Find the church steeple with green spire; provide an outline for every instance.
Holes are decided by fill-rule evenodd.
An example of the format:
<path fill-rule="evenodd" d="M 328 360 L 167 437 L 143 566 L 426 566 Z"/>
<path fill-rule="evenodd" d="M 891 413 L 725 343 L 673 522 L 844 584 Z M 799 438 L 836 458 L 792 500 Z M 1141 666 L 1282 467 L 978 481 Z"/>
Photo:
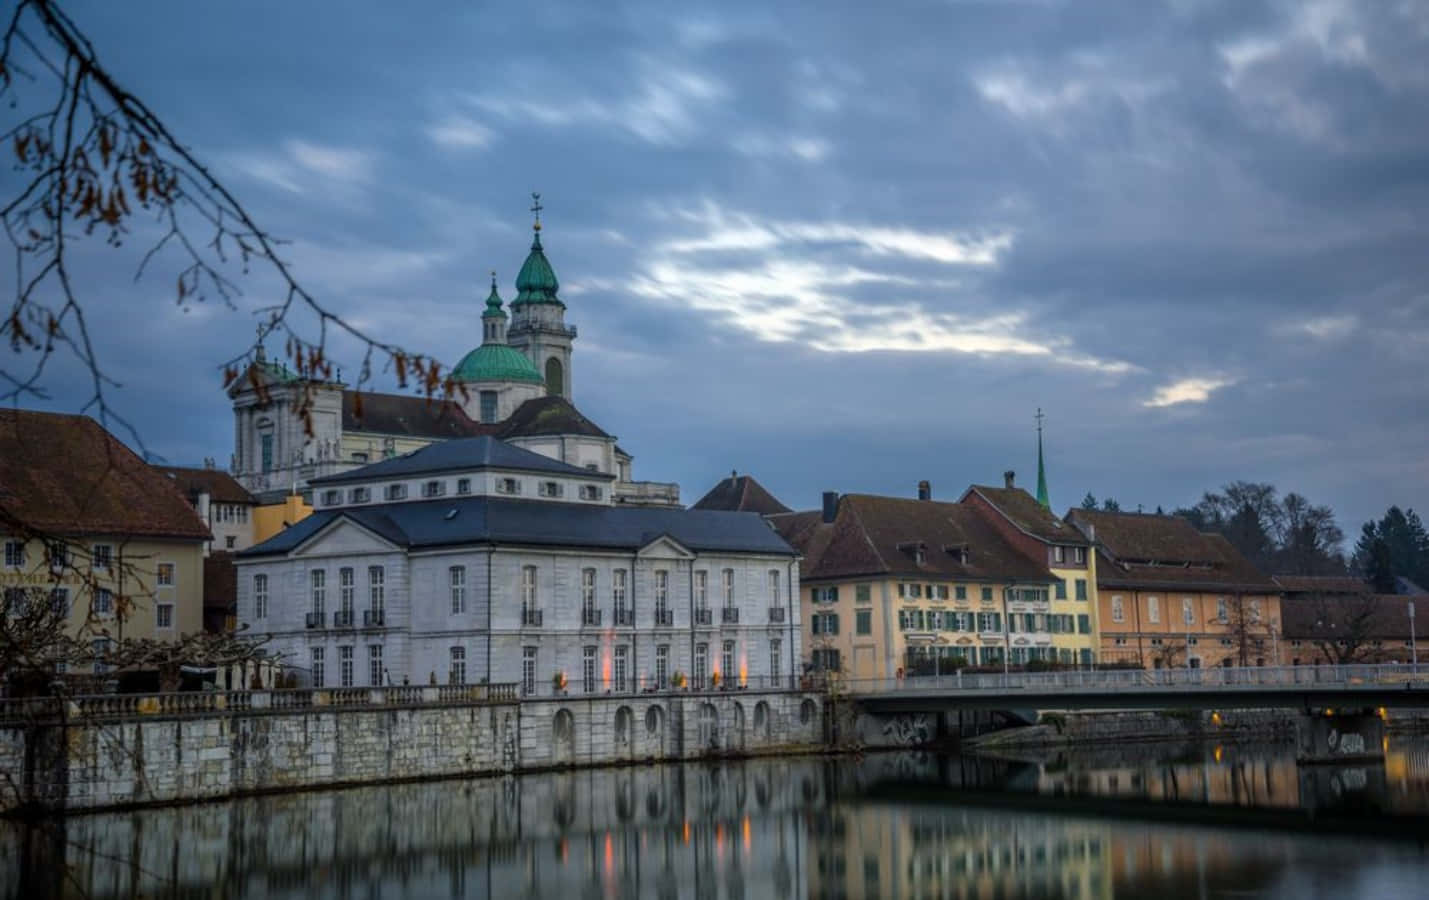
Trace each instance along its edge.
<path fill-rule="evenodd" d="M 510 305 L 511 320 L 507 335 L 507 344 L 527 356 L 543 377 L 548 395 L 572 398 L 571 355 L 576 329 L 564 322 L 565 304 L 559 299 L 557 278 L 542 246 L 540 213 L 543 208 L 539 193 L 533 193 L 531 210 L 535 215 L 533 244 L 516 278 L 517 295 Z"/>
<path fill-rule="evenodd" d="M 1037 491 L 1037 501 L 1043 507 L 1050 510 L 1050 504 L 1045 471 L 1042 436 L 1044 415 L 1039 407 L 1035 416 L 1037 423 L 1038 445 L 1038 468 Z"/>

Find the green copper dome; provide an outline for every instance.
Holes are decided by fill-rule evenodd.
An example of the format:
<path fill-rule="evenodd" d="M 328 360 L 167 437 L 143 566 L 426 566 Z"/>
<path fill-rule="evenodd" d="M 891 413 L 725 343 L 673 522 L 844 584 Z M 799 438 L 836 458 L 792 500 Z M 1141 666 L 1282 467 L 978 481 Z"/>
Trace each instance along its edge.
<path fill-rule="evenodd" d="M 483 318 L 492 317 L 506 318 L 506 314 L 502 307 L 503 300 L 499 295 L 497 289 L 495 272 L 493 270 L 492 275 L 492 281 L 490 293 L 486 301 L 485 309 L 483 313 Z"/>
<path fill-rule="evenodd" d="M 454 380 L 462 382 L 497 381 L 517 381 L 543 385 L 545 380 L 530 359 L 514 348 L 501 344 L 484 344 L 467 354 L 456 367 L 452 374 Z"/>
<path fill-rule="evenodd" d="M 543 252 L 538 225 L 532 247 L 516 279 L 517 296 L 512 303 L 513 307 L 528 303 L 546 303 L 564 306 L 557 296 L 559 284 L 553 269 Z"/>

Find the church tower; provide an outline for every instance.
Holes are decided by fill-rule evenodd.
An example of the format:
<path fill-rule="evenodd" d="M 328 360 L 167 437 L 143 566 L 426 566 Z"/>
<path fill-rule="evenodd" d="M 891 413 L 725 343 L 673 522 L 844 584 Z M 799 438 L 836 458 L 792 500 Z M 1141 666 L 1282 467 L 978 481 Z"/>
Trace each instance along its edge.
<path fill-rule="evenodd" d="M 493 271 L 490 292 L 482 315 L 483 343 L 466 355 L 453 370 L 451 378 L 465 387 L 466 395 L 463 407 L 469 418 L 482 423 L 491 424 L 504 420 L 526 400 L 542 396 L 544 392 L 544 379 L 531 360 L 507 343 L 507 316 L 496 288 L 496 275 Z"/>
<path fill-rule="evenodd" d="M 558 298 L 558 281 L 541 245 L 540 194 L 533 193 L 533 212 L 535 216 L 533 244 L 516 280 L 517 296 L 510 305 L 512 317 L 507 334 L 507 343 L 527 356 L 543 376 L 547 394 L 571 400 L 573 382 L 571 368 L 572 345 L 577 329 L 564 323 L 565 306 Z"/>

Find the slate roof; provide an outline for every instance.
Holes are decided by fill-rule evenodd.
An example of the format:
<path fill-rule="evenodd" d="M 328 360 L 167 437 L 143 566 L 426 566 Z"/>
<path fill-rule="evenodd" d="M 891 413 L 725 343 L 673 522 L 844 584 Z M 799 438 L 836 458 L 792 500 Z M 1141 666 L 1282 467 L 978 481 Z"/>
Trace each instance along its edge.
<path fill-rule="evenodd" d="M 1352 576 L 1315 576 L 1293 575 L 1273 575 L 1273 580 L 1288 594 L 1318 593 L 1323 594 L 1367 594 L 1371 592 L 1369 584 L 1360 578 Z"/>
<path fill-rule="evenodd" d="M 1019 552 L 971 507 L 956 503 L 854 494 L 841 496 L 833 523 L 824 523 L 820 511 L 771 516 L 769 522 L 802 554 L 801 579 L 816 580 L 887 574 L 972 581 L 1013 581 L 1049 583 L 1057 580 L 1045 566 Z M 924 564 L 917 564 L 915 547 L 922 544 Z M 967 547 L 969 560 L 963 565 L 960 550 Z"/>
<path fill-rule="evenodd" d="M 1086 546 L 1089 542 L 1077 529 L 1060 519 L 1048 509 L 1042 506 L 1031 494 L 1020 488 L 1000 488 L 973 484 L 964 495 L 976 492 L 1000 512 L 1020 530 L 1042 541 L 1075 546 Z"/>
<path fill-rule="evenodd" d="M 499 436 L 503 438 L 554 435 L 582 435 L 606 438 L 612 437 L 577 410 L 566 398 L 555 395 L 529 399 L 515 409 L 507 420 L 499 426 Z"/>
<path fill-rule="evenodd" d="M 479 423 L 469 418 L 456 402 L 415 396 L 344 390 L 342 400 L 342 425 L 344 432 L 360 431 L 387 435 L 442 439 L 476 436 L 495 432 L 496 426 Z"/>
<path fill-rule="evenodd" d="M 1201 533 L 1186 519 L 1174 516 L 1072 509 L 1068 514 L 1068 521 L 1084 529 L 1092 526 L 1098 548 L 1097 586 L 1107 588 L 1230 591 L 1273 593 L 1280 587 L 1242 555 L 1222 535 Z"/>
<path fill-rule="evenodd" d="M 84 416 L 0 408 L 0 531 L 10 519 L 37 530 L 63 535 L 86 534 L 207 540 L 211 533 L 171 479 L 156 470 L 90 418 Z"/>
<path fill-rule="evenodd" d="M 790 509 L 779 501 L 751 476 L 733 474 L 729 477 L 720 481 L 703 497 L 691 507 L 695 509 L 746 511 L 767 515 L 791 513 Z"/>
<path fill-rule="evenodd" d="M 752 552 L 791 556 L 796 552 L 756 514 L 649 507 L 600 506 L 479 497 L 320 510 L 262 543 L 239 554 L 241 559 L 289 552 L 337 518 L 346 518 L 400 546 L 412 549 L 492 543 L 505 544 L 636 550 L 665 535 L 698 552 Z"/>
<path fill-rule="evenodd" d="M 1360 638 L 1406 640 L 1410 637 L 1409 598 L 1401 595 L 1366 594 L 1327 598 L 1288 597 L 1281 600 L 1282 638 L 1287 639 L 1338 639 L 1347 633 L 1359 632 Z M 1429 598 L 1414 598 L 1416 640 L 1429 637 Z"/>
<path fill-rule="evenodd" d="M 311 483 L 316 486 L 386 478 L 402 478 L 433 473 L 488 468 L 493 469 L 547 473 L 601 480 L 613 480 L 614 475 L 583 469 L 507 443 L 489 436 L 435 442 L 403 455 L 334 475 L 313 479 Z"/>
<path fill-rule="evenodd" d="M 213 502 L 236 504 L 256 505 L 257 499 L 228 473 L 218 469 L 164 466 L 154 466 L 157 471 L 172 479 L 182 492 L 193 504 L 200 493 L 207 492 Z"/>

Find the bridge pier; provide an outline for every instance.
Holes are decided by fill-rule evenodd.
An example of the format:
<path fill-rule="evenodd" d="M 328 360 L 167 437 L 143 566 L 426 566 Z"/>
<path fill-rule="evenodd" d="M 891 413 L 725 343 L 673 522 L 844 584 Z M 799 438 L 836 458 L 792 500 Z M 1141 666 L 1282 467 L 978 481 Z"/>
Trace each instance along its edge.
<path fill-rule="evenodd" d="M 1307 711 L 1300 714 L 1296 724 L 1297 740 L 1297 762 L 1301 764 L 1334 764 L 1360 762 L 1382 762 L 1384 758 L 1384 721 L 1376 709 L 1357 709 L 1345 710 L 1325 709 L 1317 711 Z"/>

